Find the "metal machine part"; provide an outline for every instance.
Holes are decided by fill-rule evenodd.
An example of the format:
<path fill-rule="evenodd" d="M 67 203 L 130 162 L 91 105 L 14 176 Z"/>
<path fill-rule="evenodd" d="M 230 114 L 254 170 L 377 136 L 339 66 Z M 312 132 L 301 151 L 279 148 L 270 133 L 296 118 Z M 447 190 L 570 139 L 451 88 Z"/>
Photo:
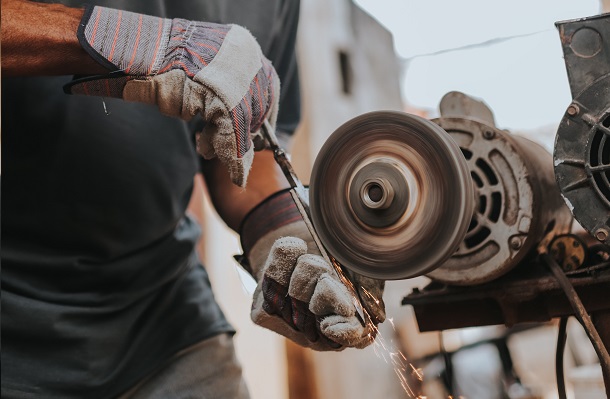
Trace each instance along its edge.
<path fill-rule="evenodd" d="M 547 321 L 555 317 L 566 317 L 575 314 L 584 326 L 600 358 L 604 375 L 607 395 L 610 395 L 610 359 L 606 349 L 610 347 L 610 303 L 607 298 L 610 287 L 610 144 L 610 13 L 593 17 L 557 23 L 563 48 L 573 101 L 569 106 L 557 132 L 554 155 L 554 173 L 560 191 L 572 214 L 589 233 L 578 236 L 569 234 L 556 236 L 550 242 L 548 233 L 537 246 L 540 256 L 528 256 L 521 260 L 517 269 L 498 278 L 475 286 L 448 285 L 434 281 L 421 290 L 414 289 L 401 303 L 413 306 L 420 331 L 429 331 L 497 324 L 513 325 L 519 323 Z M 528 166 L 539 156 L 524 142 L 512 136 L 520 155 Z M 448 116 L 456 117 L 454 110 L 470 110 L 474 108 L 458 104 Z M 483 113 L 474 117 L 480 122 L 491 122 Z M 528 184 L 536 183 L 536 177 L 525 175 Z M 533 208 L 541 206 L 534 194 L 532 201 Z M 563 218 L 564 211 L 558 210 L 556 216 Z M 489 130 L 488 136 L 494 136 L 498 131 Z M 536 163 L 529 173 L 538 171 Z M 542 176 L 546 182 L 548 176 L 546 170 Z M 554 229 L 559 224 L 556 217 Z M 547 207 L 545 199 L 542 206 Z"/>
<path fill-rule="evenodd" d="M 402 305 L 413 305 L 420 332 L 501 324 L 512 326 L 519 323 L 548 321 L 552 318 L 571 315 L 573 311 L 558 283 L 538 257 L 523 261 L 523 267 L 517 272 L 509 273 L 493 281 L 475 286 L 449 286 L 436 282 L 432 282 L 421 290 L 415 289 L 403 299 Z M 610 303 L 607 299 L 610 286 L 610 263 L 607 259 L 607 249 L 600 249 L 596 252 L 588 248 L 589 256 L 580 269 L 565 273 L 568 277 L 589 312 L 610 311 Z M 610 344 L 610 329 L 607 336 Z"/>
<path fill-rule="evenodd" d="M 553 177 L 552 157 L 543 147 L 522 137 L 512 135 L 475 116 L 443 117 L 433 120 L 449 134 L 459 146 L 466 160 L 475 187 L 476 209 L 466 234 L 458 249 L 442 266 L 427 275 L 432 278 L 451 285 L 470 285 L 484 283 L 497 278 L 514 268 L 539 244 L 547 245 L 553 236 L 569 232 L 572 220 L 571 214 L 561 199 Z M 461 93 L 453 92 L 445 96 L 441 104 L 441 110 L 448 108 L 446 104 L 458 98 L 460 103 L 467 102 L 467 96 Z M 490 110 L 483 115 L 492 115 Z M 484 118 L 492 122 L 493 118 Z M 480 109 L 482 103 L 477 102 Z"/>
<path fill-rule="evenodd" d="M 554 153 L 555 177 L 564 199 L 577 221 L 599 241 L 610 245 L 610 13 L 593 17 L 556 23 L 560 34 L 573 101 L 568 107 L 557 131 Z"/>
<path fill-rule="evenodd" d="M 578 269 L 584 265 L 587 258 L 587 246 L 585 242 L 576 235 L 570 234 L 565 234 L 554 238 L 549 246 L 549 250 L 550 254 L 561 267 L 564 272 L 570 272 Z"/>
<path fill-rule="evenodd" d="M 554 241 L 569 243 L 572 238 L 585 245 L 584 251 L 587 255 L 583 264 L 578 270 L 562 271 L 560 266 L 551 259 L 556 257 L 558 253 L 554 254 L 552 242 L 548 253 L 523 261 L 520 269 L 487 283 L 471 287 L 450 286 L 433 282 L 421 290 L 415 289 L 401 301 L 403 305 L 412 305 L 416 315 L 418 327 L 421 332 L 501 324 L 512 326 L 519 323 L 542 322 L 558 317 L 566 317 L 575 314 L 587 332 L 599 356 L 603 371 L 607 394 L 610 395 L 610 363 L 606 349 L 610 347 L 610 302 L 606 299 L 610 286 L 610 247 L 598 243 L 590 245 L 593 239 L 583 232 L 583 236 L 562 235 Z"/>
<path fill-rule="evenodd" d="M 361 115 L 340 126 L 328 139 L 317 156 L 313 169 L 310 187 L 310 202 L 312 222 L 321 240 L 329 251 L 341 264 L 362 275 L 380 279 L 401 279 L 421 275 L 439 266 L 456 250 L 468 228 L 474 209 L 473 185 L 462 152 L 446 132 L 437 125 L 422 118 L 404 113 L 383 111 Z"/>
<path fill-rule="evenodd" d="M 559 31 L 572 97 L 574 98 L 600 78 L 610 73 L 610 13 L 565 21 L 560 21 L 555 24 Z"/>

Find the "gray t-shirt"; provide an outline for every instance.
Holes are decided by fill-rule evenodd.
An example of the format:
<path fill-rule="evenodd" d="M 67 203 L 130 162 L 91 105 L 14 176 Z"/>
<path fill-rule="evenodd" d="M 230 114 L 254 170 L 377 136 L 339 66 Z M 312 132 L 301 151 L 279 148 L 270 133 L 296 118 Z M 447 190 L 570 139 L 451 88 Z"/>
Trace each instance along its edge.
<path fill-rule="evenodd" d="M 64 95 L 62 88 L 72 77 L 3 78 L 2 85 L 2 326 L 2 397 L 39 398 L 110 398 L 120 394 L 146 375 L 161 367 L 176 352 L 212 335 L 233 331 L 214 300 L 207 274 L 196 257 L 194 248 L 201 228 L 185 213 L 200 160 L 194 149 L 194 124 L 163 116 L 152 106 L 105 98 L 105 111 L 102 98 Z M 102 5 L 159 16 L 240 24 L 250 29 L 278 71 L 282 84 L 278 129 L 291 134 L 299 121 L 299 95 L 294 46 L 299 3 L 291 0 L 250 1 L 128 0 L 95 2 Z M 63 1 L 77 7 L 81 1 Z"/>

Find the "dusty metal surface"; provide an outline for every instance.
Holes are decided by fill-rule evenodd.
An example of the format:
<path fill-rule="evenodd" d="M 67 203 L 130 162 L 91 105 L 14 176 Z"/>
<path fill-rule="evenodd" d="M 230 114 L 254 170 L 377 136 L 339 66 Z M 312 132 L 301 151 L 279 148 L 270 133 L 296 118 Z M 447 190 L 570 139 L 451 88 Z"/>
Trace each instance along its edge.
<path fill-rule="evenodd" d="M 582 302 L 574 287 L 559 264 L 548 253 L 544 253 L 539 256 L 541 260 L 552 274 L 560 286 L 571 306 L 574 316 L 584 328 L 595 350 L 600 362 L 604 379 L 610 379 L 610 354 L 605 346 L 599 333 L 593 322 L 589 313 Z"/>
<path fill-rule="evenodd" d="M 584 265 L 588 255 L 587 247 L 583 240 L 577 236 L 568 234 L 555 237 L 550 244 L 549 249 L 550 254 L 561 267 L 564 271 L 568 272 L 576 270 L 580 268 Z"/>
<path fill-rule="evenodd" d="M 461 92 L 455 91 L 445 93 L 439 104 L 440 113 L 444 118 L 455 117 L 473 119 L 478 120 L 490 126 L 495 126 L 495 119 L 493 113 L 489 107 L 482 101 L 474 98 Z"/>
<path fill-rule="evenodd" d="M 379 279 L 400 279 L 420 275 L 435 268 L 451 255 L 462 240 L 470 221 L 474 205 L 472 183 L 461 151 L 447 133 L 437 125 L 420 117 L 398 112 L 373 112 L 354 118 L 337 129 L 326 142 L 317 157 L 313 169 L 310 188 L 310 201 L 312 220 L 316 230 L 330 253 L 343 265 L 360 274 Z"/>
<path fill-rule="evenodd" d="M 543 147 L 522 137 L 514 136 L 481 121 L 462 117 L 445 117 L 433 120 L 451 135 L 463 152 L 475 188 L 476 208 L 466 236 L 456 251 L 442 266 L 428 274 L 431 278 L 448 284 L 461 285 L 481 284 L 496 279 L 514 268 L 541 243 L 546 246 L 552 237 L 570 231 L 572 216 L 562 200 L 555 184 L 553 172 L 552 157 Z"/>
<path fill-rule="evenodd" d="M 610 13 L 599 16 L 557 23 L 563 48 L 567 72 L 574 100 L 568 107 L 558 129 L 555 145 L 554 158 L 556 179 L 565 200 L 577 221 L 600 242 L 610 244 Z"/>
<path fill-rule="evenodd" d="M 421 291 L 415 290 L 403 299 L 402 305 L 413 305 L 420 332 L 489 325 L 503 324 L 509 326 L 519 323 L 548 321 L 556 317 L 572 315 L 573 310 L 556 280 L 538 261 L 532 260 L 524 263 L 519 272 L 514 271 L 492 282 L 472 287 L 447 286 L 434 281 Z M 592 266 L 591 271 L 583 270 L 580 275 L 571 275 L 570 279 L 588 312 L 593 312 L 610 310 L 608 295 L 610 291 L 610 267 L 607 262 L 605 265 Z"/>
<path fill-rule="evenodd" d="M 601 77 L 610 73 L 610 13 L 601 15 L 566 21 L 557 22 L 556 26 L 559 32 L 561 42 L 572 95 L 574 99 L 586 88 Z"/>
<path fill-rule="evenodd" d="M 560 124 L 556 137 L 554 157 L 556 179 L 565 201 L 579 223 L 601 242 L 610 244 L 610 73 L 583 91 L 568 108 Z"/>
<path fill-rule="evenodd" d="M 421 332 L 490 325 L 500 325 L 513 326 L 519 324 L 544 322 L 559 317 L 575 316 L 584 324 L 602 362 L 606 384 L 606 390 L 610 392 L 610 385 L 607 349 L 610 345 L 610 302 L 607 297 L 610 290 L 610 247 L 588 239 L 588 235 L 578 236 L 579 245 L 585 243 L 586 260 L 580 269 L 566 271 L 561 280 L 557 276 L 557 271 L 562 272 L 555 262 L 555 269 L 548 267 L 553 263 L 546 254 L 524 262 L 510 273 L 489 283 L 471 287 L 448 286 L 434 282 L 430 284 L 422 290 L 415 290 L 403 299 L 402 305 L 412 305 L 416 315 L 418 326 Z M 595 328 L 591 328 L 591 318 Z M 570 235 L 563 238 L 575 238 Z M 553 250 L 548 251 L 553 256 Z M 590 320 L 586 315 L 591 314 Z M 566 283 L 570 288 L 566 290 Z"/>
<path fill-rule="evenodd" d="M 499 324 L 510 326 L 520 323 L 548 321 L 553 318 L 574 315 L 575 310 L 557 279 L 534 252 L 535 247 L 542 251 L 548 244 L 548 253 L 563 269 L 587 312 L 591 314 L 606 349 L 610 344 L 610 246 L 610 163 L 610 14 L 604 15 L 557 23 L 564 52 L 567 71 L 574 100 L 567 109 L 557 133 L 554 158 L 554 174 L 562 195 L 571 213 L 592 236 L 575 237 L 567 235 L 553 237 L 549 232 L 560 233 L 562 229 L 557 229 L 558 220 L 565 220 L 566 212 L 560 207 L 555 210 L 543 208 L 559 206 L 555 202 L 558 197 L 545 192 L 553 188 L 548 179 L 548 158 L 527 141 L 509 137 L 514 159 L 521 157 L 521 161 L 511 166 L 513 176 L 522 178 L 517 188 L 525 190 L 516 197 L 513 189 L 504 188 L 501 200 L 522 198 L 523 194 L 530 203 L 531 213 L 542 221 L 534 233 L 530 224 L 524 237 L 531 242 L 506 240 L 509 226 L 498 229 L 500 239 L 523 256 L 497 259 L 487 265 L 492 272 L 499 268 L 513 269 L 502 276 L 494 275 L 482 284 L 465 287 L 434 281 L 422 290 L 415 290 L 405 297 L 402 304 L 413 305 L 420 331 L 431 331 Z M 448 115 L 454 118 L 461 118 L 460 112 L 479 114 L 473 118 L 493 124 L 484 111 L 468 102 L 452 108 Z M 497 137 L 497 131 L 489 129 L 479 133 L 484 139 L 491 140 Z M 488 164 L 493 164 L 484 150 L 471 151 L 470 157 L 483 153 Z M 607 392 L 610 392 L 610 377 L 604 375 Z M 519 174 L 519 163 L 526 167 L 527 175 Z M 480 203 L 475 219 L 481 217 Z M 451 132 L 451 126 L 440 123 L 443 127 Z M 443 270 L 444 266 L 430 274 L 437 274 Z M 548 262 L 549 256 L 545 254 L 543 258 Z"/>

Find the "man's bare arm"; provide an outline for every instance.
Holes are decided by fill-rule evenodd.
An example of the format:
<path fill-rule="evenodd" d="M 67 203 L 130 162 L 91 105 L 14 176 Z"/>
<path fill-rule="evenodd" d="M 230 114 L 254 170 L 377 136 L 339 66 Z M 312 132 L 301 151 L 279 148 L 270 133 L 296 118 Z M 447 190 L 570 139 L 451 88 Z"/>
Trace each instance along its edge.
<path fill-rule="evenodd" d="M 236 186 L 231 182 L 226 168 L 216 159 L 212 161 L 206 162 L 204 173 L 209 192 L 215 207 L 218 213 L 229 227 L 237 231 L 245 216 L 257 205 L 269 196 L 276 192 L 289 187 L 288 183 L 281 170 L 274 159 L 272 150 L 263 150 L 255 154 L 252 168 L 249 174 L 246 190 Z"/>
<path fill-rule="evenodd" d="M 2 66 L 2 76 L 48 75 L 101 74 L 109 72 L 94 60 L 83 50 L 78 41 L 76 33 L 84 11 L 80 9 L 71 8 L 58 4 L 44 4 L 21 0 L 2 0 L 1 26 Z"/>

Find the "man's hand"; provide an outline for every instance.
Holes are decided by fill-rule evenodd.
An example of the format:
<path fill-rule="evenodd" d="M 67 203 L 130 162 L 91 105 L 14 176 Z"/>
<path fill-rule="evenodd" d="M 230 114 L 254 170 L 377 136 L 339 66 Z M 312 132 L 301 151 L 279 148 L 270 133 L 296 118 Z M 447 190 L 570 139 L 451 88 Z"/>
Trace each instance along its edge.
<path fill-rule="evenodd" d="M 386 319 L 382 297 L 384 282 L 354 275 L 352 279 L 372 322 L 362 326 L 356 315 L 356 311 L 347 288 L 340 282 L 331 266 L 321 257 L 305 224 L 297 210 L 289 193 L 285 191 L 268 198 L 247 216 L 242 226 L 242 245 L 248 257 L 252 274 L 258 282 L 251 313 L 254 322 L 283 335 L 303 346 L 319 350 L 340 350 L 346 347 L 363 348 L 372 343 L 376 333 L 376 325 Z"/>
<path fill-rule="evenodd" d="M 256 40 L 246 29 L 236 25 L 225 25 L 176 19 L 165 19 L 101 7 L 94 7 L 86 10 L 78 31 L 78 38 L 84 49 L 102 65 L 115 72 L 111 76 L 87 78 L 74 81 L 67 89 L 70 93 L 122 98 L 126 100 L 156 104 L 162 113 L 188 120 L 200 113 L 207 125 L 198 139 L 199 152 L 207 158 L 217 156 L 228 169 L 232 180 L 236 185 L 245 186 L 253 155 L 252 137 L 256 135 L 265 119 L 275 126 L 279 96 L 279 79 L 270 61 L 265 58 Z"/>

